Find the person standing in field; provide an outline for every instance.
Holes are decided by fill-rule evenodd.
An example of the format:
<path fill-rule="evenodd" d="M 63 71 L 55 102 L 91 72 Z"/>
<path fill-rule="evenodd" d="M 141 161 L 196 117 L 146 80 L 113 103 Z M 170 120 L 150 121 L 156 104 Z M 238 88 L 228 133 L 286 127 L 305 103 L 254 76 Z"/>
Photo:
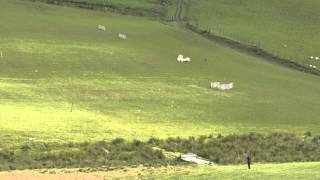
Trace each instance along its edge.
<path fill-rule="evenodd" d="M 249 153 L 247 153 L 246 159 L 247 161 L 248 169 L 251 169 L 252 159 L 251 154 Z"/>

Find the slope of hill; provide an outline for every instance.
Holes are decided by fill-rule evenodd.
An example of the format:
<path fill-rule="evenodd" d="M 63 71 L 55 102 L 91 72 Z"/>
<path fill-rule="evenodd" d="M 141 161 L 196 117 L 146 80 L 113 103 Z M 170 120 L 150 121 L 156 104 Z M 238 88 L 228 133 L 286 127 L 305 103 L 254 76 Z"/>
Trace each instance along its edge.
<path fill-rule="evenodd" d="M 320 14 L 318 10 L 320 7 L 320 2 L 316 0 L 308 0 L 304 1 L 296 0 L 264 0 L 260 1 L 250 0 L 233 0 L 229 1 L 215 0 L 188 0 L 188 16 L 193 23 L 198 24 L 205 29 L 209 28 L 217 34 L 228 37 L 246 44 L 252 44 L 257 45 L 273 54 L 293 60 L 305 66 L 314 65 L 320 68 L 320 60 L 311 60 L 309 56 L 320 56 L 319 50 L 320 46 L 319 42 L 320 38 L 318 31 L 320 27 Z"/>
<path fill-rule="evenodd" d="M 319 131 L 320 78 L 256 60 L 228 49 L 222 48 L 199 36 L 162 22 L 152 21 L 142 17 L 136 17 L 82 10 L 16 0 L 6 0 L 0 2 L 2 20 L 0 22 L 0 50 L 3 54 L 0 60 L 0 100 L 0 123 L 2 146 L 32 141 L 43 142 L 57 142 L 109 140 L 117 137 L 146 139 L 152 136 L 163 138 L 171 136 L 186 136 L 205 134 L 220 134 L 255 132 L 286 131 L 301 133 L 308 131 Z M 210 81 L 235 82 L 235 89 L 228 92 L 215 91 L 208 88 Z M 176 58 L 179 53 L 192 57 L 191 63 L 181 64 L 176 62 Z M 128 40 L 122 40 L 117 37 L 119 32 L 127 34 Z M 100 31 L 96 28 L 99 23 L 107 27 L 107 31 Z"/>

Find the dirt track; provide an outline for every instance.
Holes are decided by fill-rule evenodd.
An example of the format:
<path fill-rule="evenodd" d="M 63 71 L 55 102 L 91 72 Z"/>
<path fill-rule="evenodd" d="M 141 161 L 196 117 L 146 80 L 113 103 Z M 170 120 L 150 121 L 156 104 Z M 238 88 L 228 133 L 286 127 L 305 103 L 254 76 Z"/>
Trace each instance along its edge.
<path fill-rule="evenodd" d="M 122 178 L 138 179 L 138 174 L 143 172 L 143 169 L 139 168 L 135 168 L 137 169 L 122 170 L 108 171 L 86 172 L 82 172 L 70 170 L 63 170 L 49 170 L 48 172 L 44 172 L 40 170 L 30 171 L 32 170 L 18 171 L 8 172 L 4 172 L 0 173 L 0 179 L 3 180 L 33 180 L 37 179 L 42 180 L 93 180 L 116 179 L 124 179 Z"/>
<path fill-rule="evenodd" d="M 168 166 L 170 167 L 149 168 L 145 167 L 131 168 L 127 168 L 119 170 L 114 170 L 110 171 L 106 170 L 100 170 L 98 171 L 82 169 L 63 169 L 41 170 L 28 170 L 18 171 L 4 172 L 0 172 L 0 180 L 95 180 L 118 179 L 141 179 L 141 177 L 145 177 L 154 174 L 162 173 L 170 171 L 178 171 L 184 169 L 184 168 L 176 166 L 178 167 Z"/>

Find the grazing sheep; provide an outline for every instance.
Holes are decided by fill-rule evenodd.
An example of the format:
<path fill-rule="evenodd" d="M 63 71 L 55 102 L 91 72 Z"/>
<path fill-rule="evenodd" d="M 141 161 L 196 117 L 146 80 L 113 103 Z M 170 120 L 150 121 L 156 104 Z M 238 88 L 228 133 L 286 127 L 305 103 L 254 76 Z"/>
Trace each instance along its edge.
<path fill-rule="evenodd" d="M 119 33 L 118 36 L 120 39 L 126 40 L 127 38 L 127 36 L 125 34 Z"/>
<path fill-rule="evenodd" d="M 106 31 L 106 27 L 102 25 L 98 25 L 98 29 L 102 31 Z"/>
<path fill-rule="evenodd" d="M 315 68 L 314 69 L 318 67 L 315 65 L 311 65 L 310 63 L 309 67 L 311 68 Z"/>
<path fill-rule="evenodd" d="M 234 85 L 234 83 L 232 82 L 228 84 L 222 84 L 219 82 L 211 82 L 210 86 L 212 89 L 216 89 L 224 91 L 225 90 L 229 90 L 233 89 Z"/>
<path fill-rule="evenodd" d="M 314 59 L 314 56 L 310 56 L 310 59 Z"/>
<path fill-rule="evenodd" d="M 315 57 L 315 60 L 319 60 L 319 57 Z"/>
<path fill-rule="evenodd" d="M 183 62 L 181 63 L 185 62 L 189 62 L 192 60 L 190 59 L 192 58 L 188 57 L 183 58 L 185 57 L 181 54 L 179 54 L 177 60 L 179 62 Z"/>

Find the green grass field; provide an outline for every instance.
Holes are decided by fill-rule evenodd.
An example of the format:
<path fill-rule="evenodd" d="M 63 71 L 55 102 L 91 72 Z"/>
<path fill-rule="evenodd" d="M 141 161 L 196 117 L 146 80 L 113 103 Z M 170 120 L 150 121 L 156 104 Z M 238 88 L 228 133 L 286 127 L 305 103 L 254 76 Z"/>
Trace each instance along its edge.
<path fill-rule="evenodd" d="M 320 163 L 289 163 L 287 164 L 258 164 L 254 165 L 253 169 L 249 170 L 247 168 L 245 165 L 227 166 L 211 166 L 213 167 L 206 166 L 202 166 L 188 167 L 165 172 L 161 172 L 160 175 L 153 171 L 154 175 L 145 175 L 146 179 L 147 178 L 175 179 L 217 179 L 240 180 L 254 180 L 258 179 L 265 180 L 276 180 L 291 179 L 296 180 L 300 179 L 309 180 L 320 179 L 320 172 L 319 174 L 320 167 Z"/>
<path fill-rule="evenodd" d="M 73 141 L 80 142 L 85 141 L 108 140 L 118 137 L 129 139 L 135 138 L 144 140 L 152 136 L 163 138 L 174 136 L 188 137 L 192 135 L 211 134 L 223 134 L 257 132 L 286 131 L 302 134 L 306 131 L 319 132 L 320 81 L 318 77 L 279 67 L 216 45 L 197 35 L 183 30 L 172 24 L 147 19 L 142 17 L 124 16 L 116 14 L 75 9 L 17 0 L 5 0 L 0 2 L 0 50 L 3 54 L 0 60 L 0 113 L 1 146 L 12 145 L 30 141 L 63 143 Z M 211 81 L 235 82 L 235 89 L 228 92 L 213 91 L 208 88 Z M 188 64 L 180 64 L 175 61 L 179 52 L 192 57 L 192 62 Z M 120 40 L 117 36 L 119 32 L 127 34 L 128 40 Z M 106 32 L 96 30 L 99 23 L 108 27 Z"/>
<path fill-rule="evenodd" d="M 310 60 L 309 56 L 320 56 L 319 47 L 320 49 L 320 37 L 318 31 L 320 27 L 319 19 L 320 13 L 317 9 L 320 9 L 320 2 L 316 0 L 262 0 L 258 2 L 254 0 L 232 0 L 228 1 L 218 0 L 188 0 L 188 11 L 187 15 L 193 23 L 199 23 L 204 28 L 210 27 L 217 33 L 235 40 L 245 43 L 260 45 L 264 49 L 274 54 L 294 60 L 303 65 L 308 66 L 311 64 L 320 67 L 320 61 Z"/>
<path fill-rule="evenodd" d="M 267 133 L 280 131 L 293 133 L 299 136 L 308 131 L 316 136 L 320 129 L 320 81 L 319 77 L 265 62 L 230 49 L 219 46 L 197 34 L 184 30 L 175 23 L 164 22 L 157 18 L 123 15 L 112 13 L 57 6 L 23 0 L 1 0 L 0 6 L 0 152 L 1 170 L 47 167 L 81 167 L 86 164 L 99 165 L 104 163 L 108 166 L 126 165 L 139 168 L 123 168 L 112 172 L 105 172 L 91 177 L 139 178 L 144 179 L 273 179 L 320 179 L 320 163 L 262 164 L 254 163 L 252 170 L 247 170 L 246 165 L 214 166 L 197 166 L 149 167 L 156 160 L 159 166 L 163 160 L 150 150 L 156 143 L 147 148 L 140 147 L 141 141 L 135 141 L 131 144 L 107 145 L 100 140 L 109 141 L 116 138 L 123 138 L 128 141 L 135 139 L 144 141 L 150 138 L 186 137 L 213 134 L 247 134 L 251 132 Z M 262 47 L 268 51 L 292 58 L 305 65 L 314 64 L 320 67 L 320 62 L 306 60 L 311 55 L 318 56 L 319 40 L 317 34 L 319 13 L 317 10 L 320 5 L 316 0 L 297 1 L 280 0 L 256 1 L 188 0 L 183 11 L 195 23 L 216 28 L 220 34 L 245 43 L 260 43 Z M 287 162 L 289 158 L 297 161 L 317 159 L 319 153 L 309 149 L 318 149 L 319 138 L 307 137 L 289 141 L 292 135 L 285 135 L 281 141 L 274 142 L 273 148 L 268 148 L 268 154 L 255 147 L 236 143 L 246 142 L 246 138 L 239 136 L 229 137 L 218 146 L 225 148 L 234 146 L 239 155 L 237 163 L 241 162 L 241 154 L 249 149 L 256 154 L 256 161 L 263 162 L 271 158 L 272 154 L 277 152 L 284 153 L 283 157 L 277 154 L 279 162 Z M 172 1 L 172 6 L 165 9 L 157 0 L 108 0 L 79 0 L 77 1 L 111 5 L 124 9 L 157 13 L 167 17 L 174 16 L 176 1 Z M 209 85 L 211 81 L 234 82 L 236 87 L 232 90 L 225 92 L 210 90 Z M 226 155 L 219 157 L 219 149 L 216 144 L 203 141 L 203 147 L 207 147 L 208 151 L 200 151 L 206 155 L 210 152 L 226 162 Z M 181 144 L 194 151 L 199 150 L 202 145 L 195 145 L 202 140 L 191 140 Z M 176 62 L 176 56 L 181 53 L 192 58 L 191 63 L 181 64 Z M 41 170 L 39 178 L 51 175 L 56 179 L 67 178 L 56 173 L 42 174 L 53 170 Z M 129 36 L 127 40 L 118 39 L 118 33 L 123 33 Z M 167 151 L 172 154 L 185 149 L 176 144 L 178 150 Z M 106 25 L 106 31 L 99 31 L 97 25 Z M 0 179 L 6 179 L 6 172 L 1 172 Z M 152 163 L 141 167 L 137 165 L 145 162 Z M 170 139 L 163 147 L 170 146 Z M 113 149 L 109 151 L 110 147 L 118 148 L 119 152 Z M 298 151 L 291 147 L 302 147 Z M 172 160 L 173 164 L 183 164 Z M 91 172 L 87 172 L 86 177 L 90 177 Z M 72 164 L 79 161 L 79 166 Z M 81 158 L 81 154 L 89 157 Z"/>

